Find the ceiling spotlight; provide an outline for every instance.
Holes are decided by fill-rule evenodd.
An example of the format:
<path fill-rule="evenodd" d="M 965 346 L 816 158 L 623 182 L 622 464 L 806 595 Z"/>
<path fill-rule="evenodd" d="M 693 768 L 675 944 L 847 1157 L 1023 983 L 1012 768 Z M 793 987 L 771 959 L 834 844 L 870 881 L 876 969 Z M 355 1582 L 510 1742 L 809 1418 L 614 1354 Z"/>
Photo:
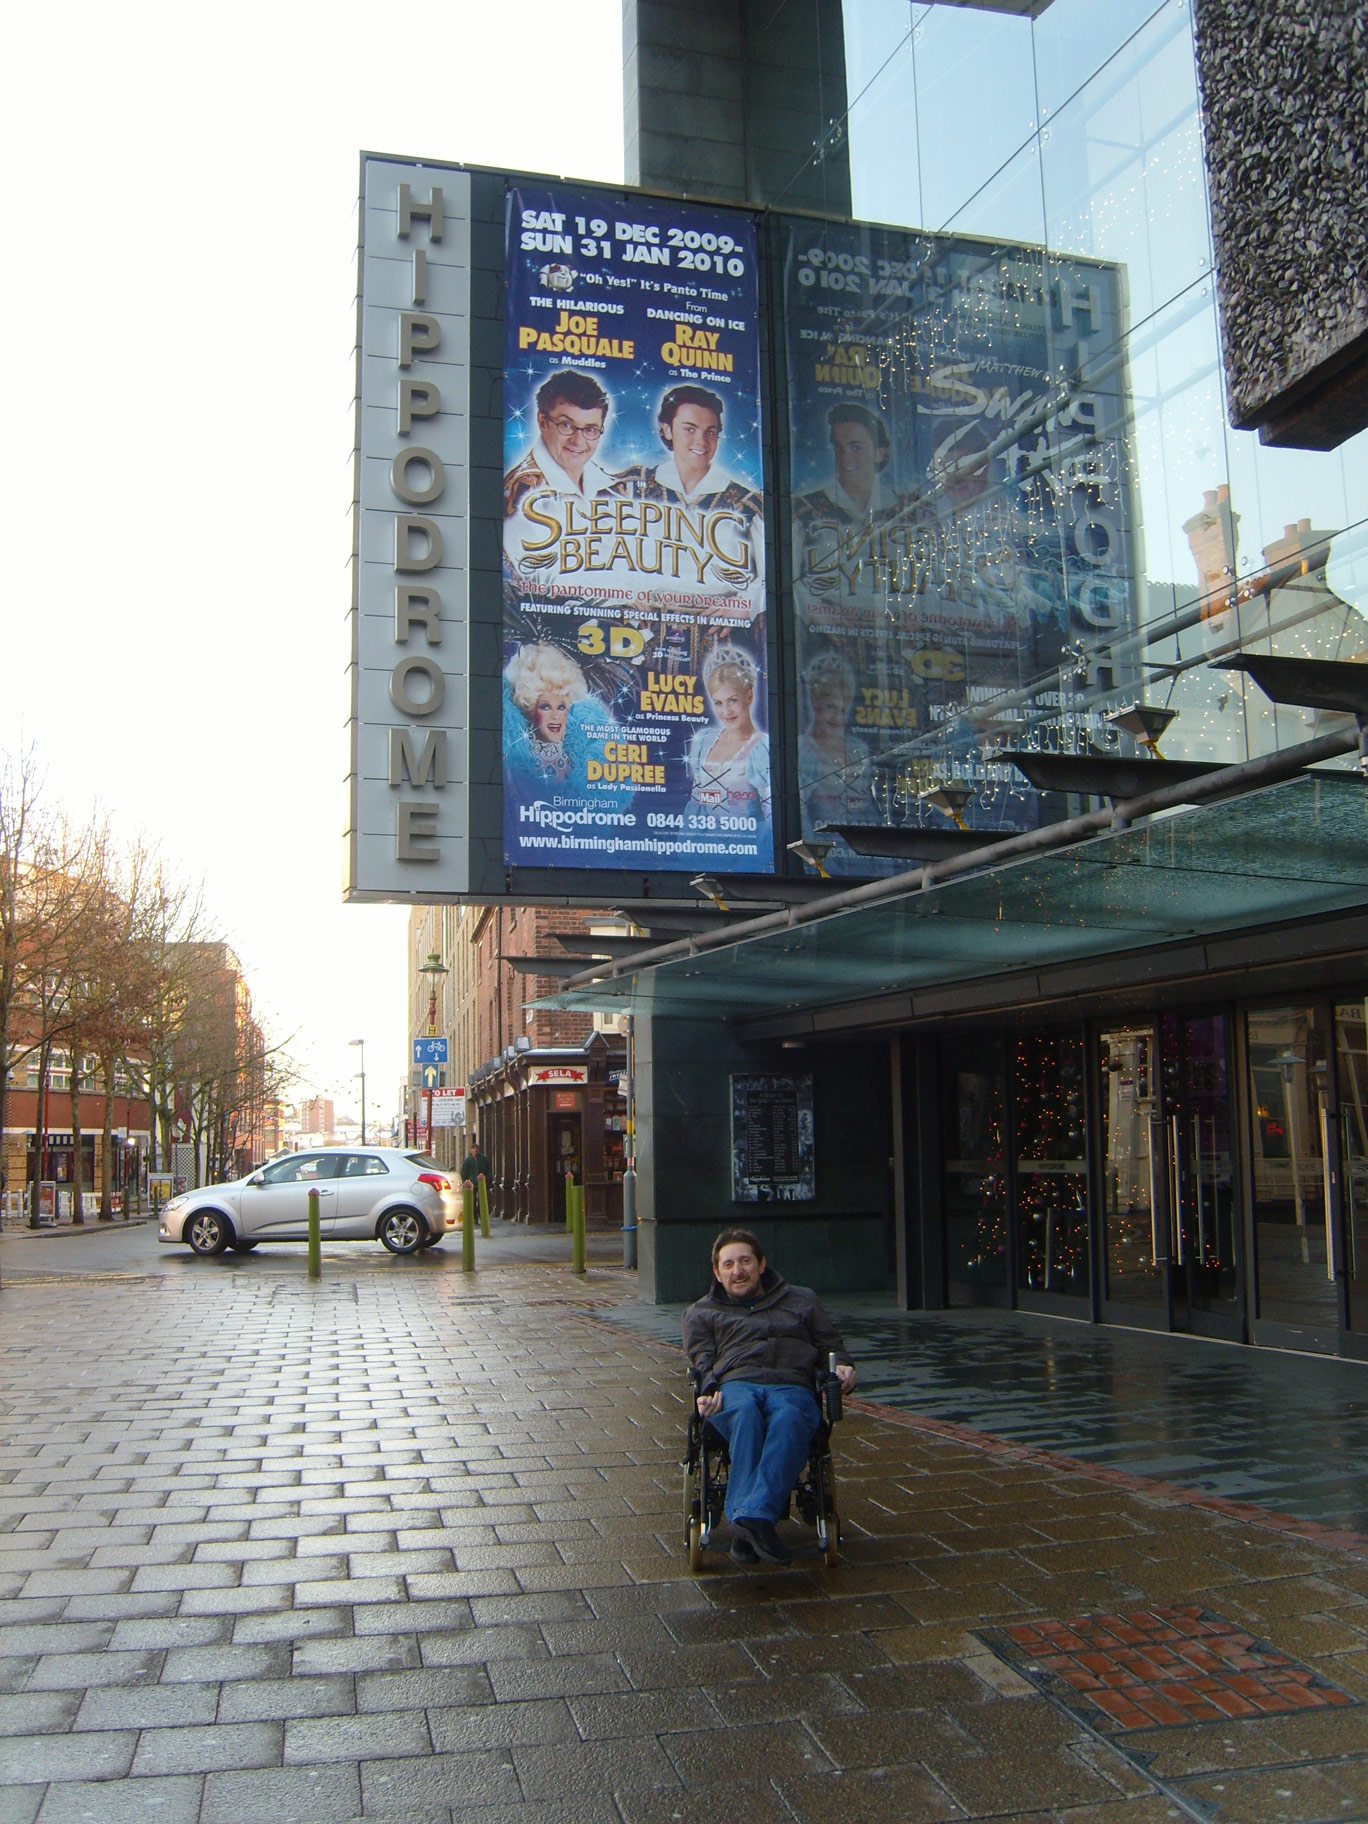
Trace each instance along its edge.
<path fill-rule="evenodd" d="M 963 809 L 975 795 L 972 788 L 950 783 L 946 783 L 920 794 L 921 802 L 951 818 L 961 830 L 967 829 L 962 816 Z"/>
<path fill-rule="evenodd" d="M 835 845 L 833 841 L 819 838 L 808 838 L 791 842 L 787 845 L 788 851 L 805 864 L 815 868 L 822 880 L 831 878 L 824 865 L 825 860 Z"/>
<path fill-rule="evenodd" d="M 1175 709 L 1137 703 L 1109 714 L 1105 719 L 1118 730 L 1131 735 L 1158 758 L 1162 758 L 1156 743 L 1179 713 Z"/>
<path fill-rule="evenodd" d="M 691 887 L 702 896 L 711 899 L 720 911 L 726 912 L 728 909 L 722 897 L 722 888 L 714 878 L 705 874 L 700 874 L 691 878 L 690 883 Z"/>

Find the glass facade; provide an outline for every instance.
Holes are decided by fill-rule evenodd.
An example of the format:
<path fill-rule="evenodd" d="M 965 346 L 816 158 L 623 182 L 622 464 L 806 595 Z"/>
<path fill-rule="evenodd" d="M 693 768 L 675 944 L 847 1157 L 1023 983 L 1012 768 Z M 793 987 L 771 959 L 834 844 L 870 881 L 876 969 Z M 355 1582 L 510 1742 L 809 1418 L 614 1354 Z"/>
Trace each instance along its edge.
<path fill-rule="evenodd" d="M 1232 764 L 1354 729 L 1352 717 L 1275 704 L 1226 662 L 1242 654 L 1368 662 L 1368 431 L 1328 453 L 1269 448 L 1229 424 L 1190 0 L 1049 0 L 1036 19 L 973 0 L 854 0 L 843 8 L 844 69 L 825 54 L 812 65 L 822 127 L 785 184 L 767 164 L 763 191 L 777 314 L 774 451 L 778 653 L 789 723 L 782 738 L 805 837 L 835 837 L 825 868 L 836 877 L 900 871 L 950 843 L 860 840 L 863 826 L 1012 833 L 1087 810 L 1089 800 L 1034 790 L 1012 758 L 1023 750 Z M 897 1032 L 906 1144 L 904 1291 L 911 1303 L 994 1306 L 1368 1359 L 1368 999 L 1363 998 L 1368 812 L 1363 779 L 1348 759 L 1240 795 L 1138 820 L 1063 850 L 1020 842 L 1009 859 L 759 929 L 561 998 L 664 1018 L 727 1018 L 747 1042 L 812 1045 L 864 1029 Z M 1141 741 L 1116 720 L 1137 703 L 1155 712 Z"/>
<path fill-rule="evenodd" d="M 950 1306 L 1007 1304 L 1116 1323 L 1316 1351 L 1368 1356 L 1368 1004 L 1357 997 L 1202 1009 L 1160 1008 L 1151 1018 L 1097 1019 L 1069 1028 L 1017 1028 L 1006 1041 L 988 1028 L 939 1038 L 945 1301 Z"/>
<path fill-rule="evenodd" d="M 1166 758 L 1242 760 L 1327 732 L 1333 717 L 1272 705 L 1243 675 L 1218 669 L 1237 650 L 1340 659 L 1368 657 L 1368 432 L 1328 454 L 1268 448 L 1228 426 L 1189 0 L 1055 0 L 1035 19 L 972 6 L 864 0 L 844 9 L 847 114 L 843 124 L 854 217 L 902 231 L 864 247 L 868 284 L 828 300 L 832 348 L 806 424 L 794 426 L 795 536 L 815 543 L 798 496 L 828 461 L 827 550 L 864 517 L 883 552 L 901 527 L 902 571 L 867 554 L 842 627 L 834 581 L 805 599 L 804 551 L 795 551 L 798 671 L 820 687 L 800 708 L 819 733 L 803 756 L 803 831 L 862 822 L 941 824 L 926 795 L 948 783 L 962 795 L 954 813 L 972 828 L 1015 830 L 1072 807 L 1034 801 L 1007 757 L 1016 748 L 1137 751 L 1107 717 L 1139 700 L 1174 713 L 1161 745 Z M 854 241 L 806 250 L 818 262 L 861 257 Z M 867 408 L 829 433 L 814 406 Z M 837 843 L 832 872 L 875 872 Z M 932 681 L 894 698 L 920 662 Z M 869 728 L 892 705 L 896 734 Z M 860 478 L 860 455 L 879 471 Z"/>

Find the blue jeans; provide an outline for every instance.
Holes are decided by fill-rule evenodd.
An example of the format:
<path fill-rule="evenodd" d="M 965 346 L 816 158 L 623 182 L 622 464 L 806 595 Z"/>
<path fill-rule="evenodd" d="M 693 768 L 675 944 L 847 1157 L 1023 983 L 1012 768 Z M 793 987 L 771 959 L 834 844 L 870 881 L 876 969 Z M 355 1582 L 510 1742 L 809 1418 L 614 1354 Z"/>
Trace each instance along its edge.
<path fill-rule="evenodd" d="M 722 1386 L 722 1408 L 708 1422 L 728 1441 L 730 1461 L 725 1508 L 727 1520 L 752 1519 L 776 1521 L 787 1511 L 788 1502 L 822 1418 L 816 1395 L 804 1387 L 729 1381 Z"/>

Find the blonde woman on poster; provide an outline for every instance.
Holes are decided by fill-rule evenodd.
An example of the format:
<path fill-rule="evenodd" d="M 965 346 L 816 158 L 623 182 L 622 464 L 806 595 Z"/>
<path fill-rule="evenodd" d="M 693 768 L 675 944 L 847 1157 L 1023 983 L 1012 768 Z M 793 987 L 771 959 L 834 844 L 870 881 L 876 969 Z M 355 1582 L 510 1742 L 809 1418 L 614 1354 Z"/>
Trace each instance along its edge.
<path fill-rule="evenodd" d="M 798 743 L 799 788 L 802 801 L 805 831 L 823 825 L 870 821 L 869 750 L 865 742 L 847 731 L 847 723 L 856 692 L 856 679 L 850 667 L 835 650 L 812 657 L 802 674 L 810 713 Z"/>
<path fill-rule="evenodd" d="M 688 763 L 692 779 L 691 804 L 718 815 L 720 828 L 750 832 L 771 819 L 771 788 L 768 740 L 753 721 L 754 698 L 759 672 L 754 657 L 741 646 L 726 641 L 714 646 L 703 665 L 703 682 L 715 722 L 696 733 L 689 747 Z"/>
<path fill-rule="evenodd" d="M 539 642 L 520 646 L 504 670 L 503 752 L 506 788 L 519 802 L 530 803 L 549 794 L 586 799 L 608 806 L 624 801 L 622 790 L 593 789 L 589 779 L 589 761 L 602 759 L 604 743 L 618 732 L 608 708 L 591 693 L 578 662 L 554 644 Z"/>

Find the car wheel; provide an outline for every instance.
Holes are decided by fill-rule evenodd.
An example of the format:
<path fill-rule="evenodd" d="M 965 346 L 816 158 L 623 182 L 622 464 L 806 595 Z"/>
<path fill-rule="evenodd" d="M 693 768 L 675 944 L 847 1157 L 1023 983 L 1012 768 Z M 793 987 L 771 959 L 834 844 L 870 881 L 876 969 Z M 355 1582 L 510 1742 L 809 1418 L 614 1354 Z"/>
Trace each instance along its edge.
<path fill-rule="evenodd" d="M 421 1216 L 411 1209 L 397 1209 L 387 1213 L 380 1221 L 377 1232 L 380 1240 L 387 1250 L 395 1254 L 404 1255 L 415 1253 L 424 1245 L 424 1238 L 429 1232 Z"/>
<path fill-rule="evenodd" d="M 221 1254 L 230 1244 L 232 1237 L 231 1225 L 220 1212 L 210 1209 L 195 1212 L 184 1228 L 183 1237 L 198 1256 L 211 1256 Z"/>
<path fill-rule="evenodd" d="M 429 1249 L 438 1246 L 444 1240 L 444 1236 L 429 1231 L 423 1238 L 421 1245 L 424 1249 Z"/>
<path fill-rule="evenodd" d="M 235 1240 L 230 1244 L 236 1252 L 247 1253 L 255 1249 L 258 1245 L 258 1241 L 252 1238 L 247 1240 Z"/>

